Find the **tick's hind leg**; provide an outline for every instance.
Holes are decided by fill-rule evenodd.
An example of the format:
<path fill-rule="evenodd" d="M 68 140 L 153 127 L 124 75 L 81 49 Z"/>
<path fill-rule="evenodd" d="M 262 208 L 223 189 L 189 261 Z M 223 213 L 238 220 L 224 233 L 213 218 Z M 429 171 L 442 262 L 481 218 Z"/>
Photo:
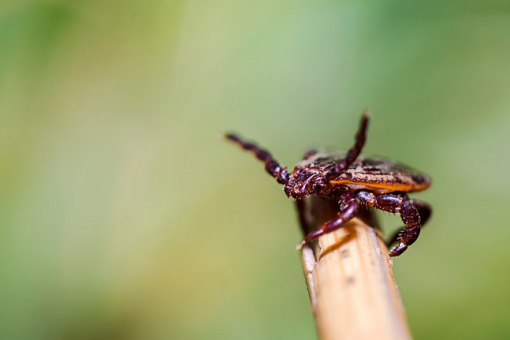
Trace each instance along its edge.
<path fill-rule="evenodd" d="M 359 191 L 357 196 L 362 204 L 368 207 L 372 207 L 393 213 L 400 213 L 402 220 L 406 226 L 397 236 L 393 242 L 398 241 L 398 245 L 390 251 L 390 256 L 397 256 L 402 254 L 410 245 L 414 243 L 419 236 L 422 224 L 430 217 L 431 211 L 430 206 L 423 202 L 416 200 L 409 200 L 406 194 L 383 194 L 376 196 L 374 193 L 366 191 Z M 423 215 L 423 223 L 420 215 Z"/>
<path fill-rule="evenodd" d="M 399 237 L 397 246 L 390 251 L 389 255 L 393 257 L 400 255 L 412 244 L 416 241 L 420 233 L 421 227 L 421 220 L 419 212 L 417 208 L 412 204 L 410 200 L 404 200 L 400 207 L 400 212 L 401 218 L 404 223 L 406 227 L 400 235 Z"/>
<path fill-rule="evenodd" d="M 430 217 L 432 213 L 432 209 L 430 205 L 427 203 L 420 200 L 412 199 L 409 201 L 417 208 L 420 215 L 422 228 L 425 224 L 426 224 Z"/>
<path fill-rule="evenodd" d="M 421 221 L 421 227 L 424 227 L 431 215 L 432 210 L 429 204 L 419 200 L 413 199 L 409 201 L 418 209 Z M 405 230 L 408 226 L 405 226 L 393 234 L 392 237 L 387 240 L 386 245 L 389 247 L 393 246 L 399 239 L 401 235 Z"/>
<path fill-rule="evenodd" d="M 308 234 L 301 243 L 298 247 L 299 250 L 304 244 L 313 240 L 322 235 L 333 231 L 342 227 L 354 217 L 355 217 L 359 207 L 359 202 L 354 193 L 349 192 L 342 194 L 339 204 L 340 204 L 340 210 L 336 219 L 329 221 L 325 223 L 318 229 Z"/>

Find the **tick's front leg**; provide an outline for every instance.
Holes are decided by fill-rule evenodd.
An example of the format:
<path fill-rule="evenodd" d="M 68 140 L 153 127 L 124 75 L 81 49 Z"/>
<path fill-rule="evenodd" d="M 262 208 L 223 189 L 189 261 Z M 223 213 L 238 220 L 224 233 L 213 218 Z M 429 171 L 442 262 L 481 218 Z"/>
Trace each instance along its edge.
<path fill-rule="evenodd" d="M 253 153 L 260 161 L 264 162 L 266 171 L 273 177 L 281 184 L 286 184 L 289 179 L 289 175 L 286 167 L 282 167 L 273 157 L 269 152 L 252 143 L 245 141 L 238 136 L 230 133 L 225 135 L 225 138 L 237 144 L 245 150 L 253 152 Z"/>
<path fill-rule="evenodd" d="M 318 229 L 308 234 L 304 239 L 298 246 L 298 250 L 306 243 L 311 241 L 322 235 L 333 231 L 342 227 L 354 217 L 355 217 L 359 207 L 359 203 L 357 198 L 355 194 L 349 192 L 341 195 L 341 198 L 339 202 L 340 210 L 336 219 L 329 221 L 325 223 Z"/>

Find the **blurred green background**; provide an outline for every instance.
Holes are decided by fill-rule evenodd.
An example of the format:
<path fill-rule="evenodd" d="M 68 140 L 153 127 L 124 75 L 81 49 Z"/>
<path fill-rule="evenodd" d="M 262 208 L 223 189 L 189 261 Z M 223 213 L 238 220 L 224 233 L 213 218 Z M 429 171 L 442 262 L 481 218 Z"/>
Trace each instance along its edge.
<path fill-rule="evenodd" d="M 415 339 L 481 339 L 510 338 L 510 229 L 508 225 L 510 198 L 510 3 L 506 1 L 391 1 L 379 2 L 330 1 L 63 1 L 1 1 L 0 12 L 0 339 L 312 339 L 316 337 L 298 252 L 293 249 L 300 240 L 293 204 L 254 158 L 220 139 L 219 133 L 232 129 L 270 149 L 283 164 L 293 166 L 310 145 L 349 148 L 363 108 L 373 108 L 372 122 L 365 153 L 394 157 L 431 175 L 435 183 L 429 191 L 414 195 L 433 204 L 434 216 L 416 244 L 393 264 L 395 273 Z M 401 224 L 397 216 L 382 216 L 388 232 Z"/>

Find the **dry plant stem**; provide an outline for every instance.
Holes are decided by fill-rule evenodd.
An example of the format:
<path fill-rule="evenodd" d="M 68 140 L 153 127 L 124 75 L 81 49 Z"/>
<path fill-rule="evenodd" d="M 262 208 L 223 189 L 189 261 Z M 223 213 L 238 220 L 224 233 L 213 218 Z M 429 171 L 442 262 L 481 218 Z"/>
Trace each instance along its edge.
<path fill-rule="evenodd" d="M 361 219 L 355 218 L 347 225 L 331 233 L 321 236 L 315 245 L 305 245 L 302 250 L 302 259 L 311 302 L 320 338 L 324 340 L 333 339 L 411 339 L 405 313 L 393 275 L 387 248 L 375 229 L 369 226 Z M 324 220 L 325 216 L 312 216 L 318 220 Z"/>

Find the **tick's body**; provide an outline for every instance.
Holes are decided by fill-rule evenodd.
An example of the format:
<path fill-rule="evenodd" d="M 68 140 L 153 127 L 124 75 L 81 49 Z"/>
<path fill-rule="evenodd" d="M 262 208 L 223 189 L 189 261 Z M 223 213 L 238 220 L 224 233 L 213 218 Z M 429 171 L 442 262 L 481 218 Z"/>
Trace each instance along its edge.
<path fill-rule="evenodd" d="M 398 191 L 405 192 L 420 191 L 429 187 L 430 183 L 429 178 L 420 174 L 406 166 L 393 161 L 377 158 L 372 158 L 358 157 L 346 170 L 337 177 L 330 180 L 332 186 L 343 185 L 355 190 L 370 190 L 376 193 L 385 193 Z M 296 168 L 309 173 L 319 175 L 325 172 L 330 167 L 341 162 L 346 153 L 317 153 L 298 164 Z"/>
<path fill-rule="evenodd" d="M 301 200 L 307 196 L 314 195 L 337 202 L 339 207 L 338 218 L 326 223 L 306 236 L 302 244 L 310 241 L 324 234 L 340 228 L 356 215 L 360 206 L 369 207 L 400 214 L 405 226 L 402 231 L 390 240 L 390 245 L 398 240 L 398 244 L 390 253 L 391 257 L 401 255 L 417 238 L 421 227 L 427 220 L 432 212 L 429 205 L 421 201 L 409 199 L 405 193 L 424 190 L 430 186 L 430 179 L 406 166 L 385 159 L 358 157 L 364 144 L 368 125 L 369 116 L 366 112 L 362 118 L 361 125 L 356 137 L 356 144 L 346 153 L 321 153 L 311 150 L 306 153 L 303 161 L 296 166 L 291 175 L 266 151 L 251 143 L 246 143 L 238 137 L 232 134 L 225 135 L 228 139 L 237 143 L 244 149 L 253 151 L 258 158 L 265 163 L 266 170 L 283 185 L 286 195 L 299 201 L 298 212 L 303 215 L 303 205 Z"/>

